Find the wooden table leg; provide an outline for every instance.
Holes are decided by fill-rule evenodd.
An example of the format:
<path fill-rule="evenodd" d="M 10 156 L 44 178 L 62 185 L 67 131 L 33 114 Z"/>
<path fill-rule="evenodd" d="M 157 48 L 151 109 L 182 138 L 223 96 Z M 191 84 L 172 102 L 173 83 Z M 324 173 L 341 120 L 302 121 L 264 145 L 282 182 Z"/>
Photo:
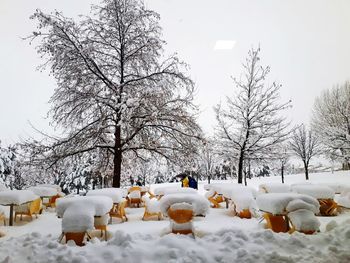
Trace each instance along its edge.
<path fill-rule="evenodd" d="M 13 226 L 13 204 L 11 204 L 10 207 L 9 222 L 9 226 Z"/>

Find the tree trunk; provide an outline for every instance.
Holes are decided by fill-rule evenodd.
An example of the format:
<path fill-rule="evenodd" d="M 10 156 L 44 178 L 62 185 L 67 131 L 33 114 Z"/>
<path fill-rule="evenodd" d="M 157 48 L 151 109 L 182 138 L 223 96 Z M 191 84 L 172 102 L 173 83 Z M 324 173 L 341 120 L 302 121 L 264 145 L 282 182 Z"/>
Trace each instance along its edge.
<path fill-rule="evenodd" d="M 308 165 L 305 161 L 304 164 L 305 174 L 306 180 L 309 180 Z"/>
<path fill-rule="evenodd" d="M 112 187 L 120 188 L 121 170 L 122 157 L 121 144 L 121 130 L 120 126 L 117 126 L 115 132 L 115 137 L 114 156 L 113 162 L 114 166 L 113 179 Z"/>
<path fill-rule="evenodd" d="M 238 167 L 238 184 L 242 184 L 243 180 L 243 166 L 244 156 L 243 156 L 244 154 L 242 150 L 240 153 Z"/>
<path fill-rule="evenodd" d="M 282 163 L 281 168 L 281 174 L 282 182 L 284 185 L 284 166 Z"/>

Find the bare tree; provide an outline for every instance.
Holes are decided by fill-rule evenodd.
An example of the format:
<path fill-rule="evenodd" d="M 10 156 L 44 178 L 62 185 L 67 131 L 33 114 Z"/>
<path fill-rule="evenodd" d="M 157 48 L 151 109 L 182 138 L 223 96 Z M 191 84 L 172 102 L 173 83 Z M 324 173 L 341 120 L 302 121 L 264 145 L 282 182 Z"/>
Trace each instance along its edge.
<path fill-rule="evenodd" d="M 342 85 L 338 85 L 331 89 L 326 91 L 316 99 L 315 104 L 313 109 L 312 124 L 313 129 L 316 131 L 321 141 L 324 148 L 324 151 L 329 158 L 334 161 L 336 159 L 341 160 L 343 164 L 343 169 L 350 169 L 350 82 L 346 82 Z"/>
<path fill-rule="evenodd" d="M 294 130 L 291 138 L 290 145 L 291 149 L 294 153 L 296 156 L 300 157 L 303 163 L 305 171 L 306 180 L 309 180 L 309 171 L 308 171 L 311 158 L 319 154 L 319 142 L 318 138 L 312 130 L 307 131 L 304 125 L 303 124 Z"/>
<path fill-rule="evenodd" d="M 232 157 L 238 156 L 238 183 L 242 183 L 243 175 L 243 167 L 246 160 L 263 159 L 265 154 L 269 152 L 269 149 L 286 140 L 289 133 L 287 129 L 289 125 L 281 114 L 286 109 L 290 106 L 290 101 L 279 105 L 279 90 L 281 85 L 274 82 L 270 85 L 266 85 L 266 77 L 270 71 L 270 67 L 263 67 L 259 65 L 259 56 L 260 48 L 250 50 L 246 61 L 243 65 L 245 71 L 240 80 L 234 79 L 237 90 L 232 98 L 227 98 L 227 109 L 223 109 L 222 105 L 218 105 L 215 109 L 218 123 L 216 136 L 222 148 L 231 152 Z"/>
<path fill-rule="evenodd" d="M 92 6 L 91 16 L 86 16 L 77 22 L 65 17 L 60 13 L 45 14 L 39 10 L 32 17 L 38 21 L 38 32 L 34 32 L 30 40 L 39 39 L 38 53 L 46 60 L 42 67 L 49 67 L 57 82 L 57 86 L 51 99 L 52 107 L 50 114 L 54 125 L 64 131 L 63 137 L 46 137 L 46 141 L 31 141 L 29 145 L 37 155 L 53 164 L 61 159 L 86 152 L 103 151 L 104 156 L 113 160 L 113 187 L 119 187 L 122 168 L 123 154 L 131 152 L 135 158 L 142 158 L 149 153 L 161 158 L 174 159 L 177 154 L 186 153 L 193 138 L 198 138 L 201 131 L 195 120 L 196 107 L 192 103 L 194 86 L 192 80 L 184 73 L 187 66 L 174 55 L 166 58 L 162 56 L 164 42 L 161 38 L 161 29 L 159 25 L 159 14 L 147 9 L 141 0 L 104 0 L 100 6 Z"/>

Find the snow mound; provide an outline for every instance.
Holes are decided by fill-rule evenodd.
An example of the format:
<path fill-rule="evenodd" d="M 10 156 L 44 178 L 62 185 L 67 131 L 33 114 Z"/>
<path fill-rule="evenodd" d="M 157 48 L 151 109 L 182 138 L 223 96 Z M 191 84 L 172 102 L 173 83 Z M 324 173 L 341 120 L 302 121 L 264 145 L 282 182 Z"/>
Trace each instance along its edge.
<path fill-rule="evenodd" d="M 187 203 L 193 206 L 193 210 L 195 215 L 206 215 L 209 209 L 210 204 L 209 202 L 204 196 L 196 194 L 185 194 L 181 193 L 183 194 L 174 194 L 166 195 L 161 198 L 160 203 L 161 212 L 166 215 L 168 210 L 173 204 L 178 203 Z"/>
<path fill-rule="evenodd" d="M 104 189 L 100 189 L 92 190 L 88 191 L 86 195 L 89 196 L 103 196 L 110 197 L 113 201 L 115 203 L 119 203 L 121 202 L 123 198 L 127 196 L 127 191 L 126 189 L 116 188 L 102 188 Z"/>
<path fill-rule="evenodd" d="M 301 209 L 288 213 L 288 217 L 291 222 L 297 231 L 316 231 L 318 230 L 320 226 L 320 222 L 312 211 L 304 209 Z"/>
<path fill-rule="evenodd" d="M 303 200 L 299 199 L 295 199 L 295 200 L 290 201 L 286 207 L 286 211 L 288 212 L 292 212 L 301 209 L 305 209 L 311 211 L 315 214 L 318 214 L 319 212 L 319 206 L 317 206 L 313 204 L 308 203 Z"/>
<path fill-rule="evenodd" d="M 161 237 L 141 234 L 137 235 L 129 235 L 122 231 L 115 232 L 112 239 L 107 242 L 88 243 L 85 247 L 66 246 L 57 242 L 57 237 L 30 234 L 6 240 L 0 243 L 0 262 L 53 263 L 62 262 L 89 263 L 118 262 L 130 263 L 139 262 L 147 263 L 162 262 L 183 262 L 204 263 L 227 262 L 255 262 L 260 263 L 265 262 L 304 263 L 349 262 L 350 254 L 349 248 L 350 244 L 350 235 L 349 224 L 341 224 L 331 231 L 314 235 L 305 235 L 297 233 L 291 235 L 287 234 L 274 233 L 269 230 L 244 231 L 239 229 L 227 229 L 200 237 L 192 238 L 188 236 L 168 234 Z"/>
<path fill-rule="evenodd" d="M 259 187 L 259 191 L 263 193 L 286 193 L 291 192 L 291 188 L 290 185 L 279 183 L 267 183 L 263 184 L 260 184 Z"/>
<path fill-rule="evenodd" d="M 142 200 L 146 204 L 148 212 L 152 213 L 156 213 L 161 212 L 160 207 L 160 203 L 158 199 L 154 198 L 149 198 L 148 196 L 144 196 L 143 195 Z"/>
<path fill-rule="evenodd" d="M 39 196 L 35 195 L 32 191 L 26 190 L 7 190 L 9 191 L 4 191 L 0 192 L 0 205 L 4 205 L 13 204 L 18 205 L 35 200 L 39 198 Z"/>
<path fill-rule="evenodd" d="M 236 207 L 236 212 L 240 212 L 246 209 L 249 209 L 254 206 L 255 200 L 253 193 L 251 189 L 246 187 L 241 187 L 243 188 L 236 188 L 230 192 L 227 196 L 229 198 L 230 198 L 235 205 Z"/>
<path fill-rule="evenodd" d="M 336 200 L 339 206 L 345 207 L 346 208 L 350 208 L 350 189 L 344 189 L 343 192 L 341 192 L 340 196 L 337 197 Z"/>

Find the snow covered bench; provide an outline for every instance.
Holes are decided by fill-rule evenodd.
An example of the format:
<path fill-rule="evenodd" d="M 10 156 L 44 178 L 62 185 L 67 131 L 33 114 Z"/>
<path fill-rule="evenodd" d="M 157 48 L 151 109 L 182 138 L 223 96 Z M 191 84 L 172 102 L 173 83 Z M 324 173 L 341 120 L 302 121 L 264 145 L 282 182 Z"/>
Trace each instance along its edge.
<path fill-rule="evenodd" d="M 10 206 L 9 223 L 10 226 L 14 225 L 13 224 L 13 215 L 14 207 L 26 204 L 26 203 L 30 204 L 29 203 L 37 199 L 41 199 L 31 191 L 27 190 L 8 190 L 6 191 L 1 191 L 0 194 L 0 205 L 6 206 Z M 39 213 L 39 211 L 33 211 L 31 212 L 38 213 Z"/>
<path fill-rule="evenodd" d="M 264 212 L 264 217 L 267 223 L 267 227 L 271 229 L 275 232 L 290 232 L 297 231 L 309 234 L 317 231 L 320 225 L 319 221 L 315 216 L 319 211 L 320 205 L 317 199 L 307 195 L 292 193 L 266 193 L 268 194 L 259 195 L 256 200 L 259 209 Z"/>
<path fill-rule="evenodd" d="M 62 235 L 61 240 L 66 236 L 66 241 L 70 240 L 74 240 L 77 245 L 83 245 L 83 241 L 86 234 L 94 229 L 104 230 L 106 235 L 107 228 L 106 227 L 109 217 L 109 213 L 113 206 L 113 202 L 111 198 L 104 196 L 92 196 L 61 198 L 57 200 L 57 216 L 62 218 Z"/>
<path fill-rule="evenodd" d="M 324 185 L 306 184 L 296 184 L 291 186 L 292 190 L 292 191 L 296 193 L 303 194 L 311 196 L 315 198 L 319 201 L 320 205 L 320 215 L 327 216 L 337 215 L 338 211 L 338 206 L 336 202 L 334 201 L 335 193 L 334 189 Z"/>
<path fill-rule="evenodd" d="M 291 192 L 291 186 L 286 184 L 278 183 L 265 183 L 259 185 L 259 192 L 264 193 L 286 193 Z"/>

